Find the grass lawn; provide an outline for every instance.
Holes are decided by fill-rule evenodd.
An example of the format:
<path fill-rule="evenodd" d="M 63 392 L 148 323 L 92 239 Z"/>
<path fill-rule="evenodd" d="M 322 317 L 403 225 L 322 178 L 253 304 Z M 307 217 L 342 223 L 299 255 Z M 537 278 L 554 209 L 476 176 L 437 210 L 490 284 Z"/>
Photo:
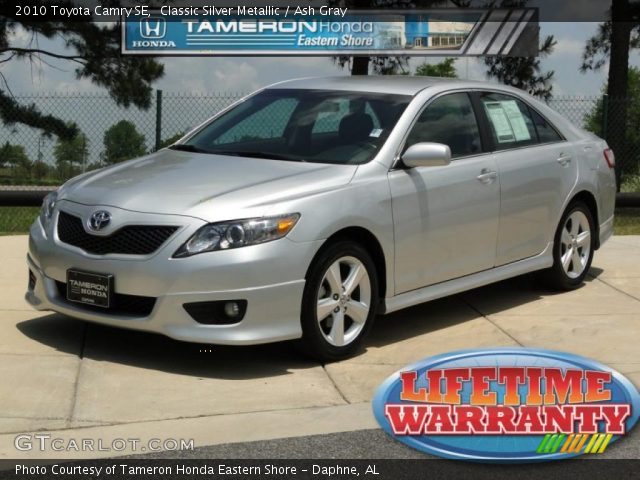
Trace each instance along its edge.
<path fill-rule="evenodd" d="M 38 215 L 40 208 L 38 207 L 0 207 L 0 235 L 7 235 L 26 234 L 28 231 L 30 226 Z"/>
<path fill-rule="evenodd" d="M 39 207 L 0 207 L 0 235 L 9 235 L 26 234 L 31 224 L 37 216 L 39 212 Z M 625 208 L 616 211 L 615 224 L 614 229 L 616 235 L 640 235 L 640 208 Z"/>
<path fill-rule="evenodd" d="M 626 208 L 617 210 L 616 213 L 614 225 L 614 234 L 619 235 L 640 235 L 640 208 Z"/>

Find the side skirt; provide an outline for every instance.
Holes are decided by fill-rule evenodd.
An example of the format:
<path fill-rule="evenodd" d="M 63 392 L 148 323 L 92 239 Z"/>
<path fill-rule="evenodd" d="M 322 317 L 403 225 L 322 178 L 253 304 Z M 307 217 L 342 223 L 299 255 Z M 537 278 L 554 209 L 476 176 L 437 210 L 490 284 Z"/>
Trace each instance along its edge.
<path fill-rule="evenodd" d="M 403 293 L 387 299 L 378 313 L 385 314 L 390 313 L 429 301 L 455 294 L 503 280 L 527 273 L 551 267 L 553 263 L 553 243 L 549 243 L 543 252 L 534 257 L 522 260 L 498 267 L 444 282 Z"/>

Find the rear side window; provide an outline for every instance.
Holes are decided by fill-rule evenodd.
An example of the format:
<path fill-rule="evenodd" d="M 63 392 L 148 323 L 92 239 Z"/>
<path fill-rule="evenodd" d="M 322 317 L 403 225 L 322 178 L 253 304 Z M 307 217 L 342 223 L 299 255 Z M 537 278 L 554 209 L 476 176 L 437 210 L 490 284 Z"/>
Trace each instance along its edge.
<path fill-rule="evenodd" d="M 562 141 L 563 139 L 553 126 L 548 122 L 539 114 L 535 110 L 530 109 L 532 117 L 539 139 L 540 143 L 550 143 Z"/>
<path fill-rule="evenodd" d="M 538 137 L 534 123 L 528 106 L 519 100 L 511 96 L 493 93 L 482 93 L 481 100 L 484 109 L 487 116 L 496 149 L 499 150 L 535 144 L 538 143 Z"/>
<path fill-rule="evenodd" d="M 480 153 L 482 149 L 479 129 L 470 98 L 467 93 L 455 93 L 440 97 L 435 100 L 422 112 L 410 133 L 405 147 L 424 142 L 432 142 L 444 144 L 450 147 L 453 158 L 463 157 Z"/>

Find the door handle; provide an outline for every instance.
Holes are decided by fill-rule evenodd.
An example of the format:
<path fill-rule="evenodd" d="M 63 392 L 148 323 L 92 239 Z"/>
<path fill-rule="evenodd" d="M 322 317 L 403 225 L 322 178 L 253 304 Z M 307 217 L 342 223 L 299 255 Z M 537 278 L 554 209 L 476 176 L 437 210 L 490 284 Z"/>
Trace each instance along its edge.
<path fill-rule="evenodd" d="M 561 154 L 557 161 L 562 167 L 567 166 L 570 162 L 571 164 L 572 158 L 569 156 L 567 156 L 563 154 Z"/>
<path fill-rule="evenodd" d="M 496 171 L 491 170 L 487 169 L 482 169 L 481 174 L 477 176 L 477 178 L 480 182 L 485 184 L 489 184 L 496 180 L 498 175 Z"/>

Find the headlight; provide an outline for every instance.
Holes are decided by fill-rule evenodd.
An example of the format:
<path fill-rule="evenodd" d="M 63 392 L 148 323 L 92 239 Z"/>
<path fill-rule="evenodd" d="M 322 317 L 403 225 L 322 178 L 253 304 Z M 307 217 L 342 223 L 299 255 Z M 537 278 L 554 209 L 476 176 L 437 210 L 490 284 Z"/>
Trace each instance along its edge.
<path fill-rule="evenodd" d="M 39 218 L 42 225 L 45 231 L 48 231 L 50 223 L 55 207 L 58 195 L 57 192 L 51 192 L 45 196 L 42 205 Z"/>
<path fill-rule="evenodd" d="M 258 218 L 208 224 L 202 227 L 184 244 L 175 252 L 174 257 L 179 258 L 186 257 L 205 252 L 224 250 L 269 242 L 286 236 L 295 225 L 300 217 L 300 214 L 296 213 L 282 216 Z"/>

